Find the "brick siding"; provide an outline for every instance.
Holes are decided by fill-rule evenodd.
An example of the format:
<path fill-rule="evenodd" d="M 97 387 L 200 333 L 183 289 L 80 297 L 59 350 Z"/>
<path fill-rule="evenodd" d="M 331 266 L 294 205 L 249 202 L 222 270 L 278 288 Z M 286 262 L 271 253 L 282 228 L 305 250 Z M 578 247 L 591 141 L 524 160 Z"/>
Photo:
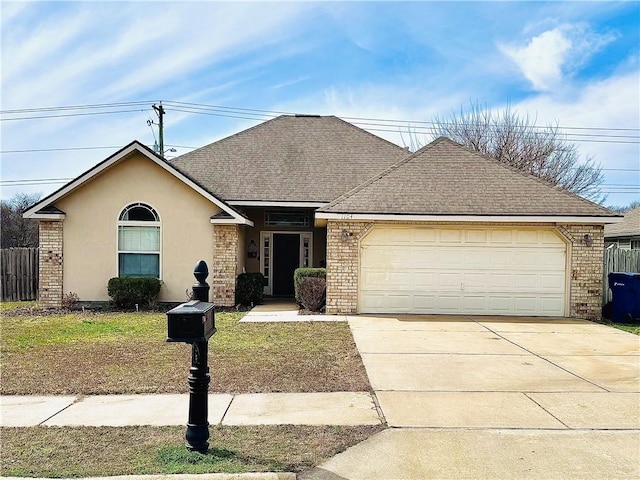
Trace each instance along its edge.
<path fill-rule="evenodd" d="M 213 266 L 210 271 L 211 275 L 210 279 L 213 303 L 219 306 L 231 306 L 235 305 L 235 286 L 237 270 L 237 264 L 239 248 L 239 227 L 236 225 L 214 225 L 213 232 L 214 237 L 213 256 Z"/>
<path fill-rule="evenodd" d="M 589 319 L 597 319 L 601 318 L 602 284 L 604 245 L 604 225 L 558 225 L 558 229 L 571 243 L 570 292 L 569 304 L 570 308 L 570 316 Z M 589 235 L 591 241 L 590 245 L 584 240 L 585 235 Z"/>
<path fill-rule="evenodd" d="M 329 221 L 327 227 L 327 299 L 326 310 L 327 314 L 352 314 L 357 313 L 359 249 L 359 240 L 374 225 L 370 223 L 341 221 Z"/>
<path fill-rule="evenodd" d="M 51 221 L 39 220 L 39 302 L 42 307 L 51 308 L 58 308 L 61 306 L 63 293 L 63 221 Z"/>
<path fill-rule="evenodd" d="M 604 229 L 602 225 L 576 225 L 568 224 L 555 227 L 570 245 L 567 250 L 571 255 L 569 273 L 570 277 L 569 308 L 569 316 L 591 319 L 601 318 L 602 267 L 604 248 Z M 339 221 L 329 221 L 327 227 L 327 305 L 326 310 L 328 314 L 353 314 L 357 312 L 359 261 L 359 240 L 373 227 L 373 223 L 367 222 Z M 587 233 L 591 238 L 591 246 L 584 242 L 584 237 Z M 413 222 L 397 222 L 404 224 L 417 224 Z M 459 223 L 461 227 L 470 225 Z M 534 224 L 528 226 L 544 226 Z M 495 226 L 505 226 L 503 223 Z M 491 226 L 489 223 L 482 226 Z"/>

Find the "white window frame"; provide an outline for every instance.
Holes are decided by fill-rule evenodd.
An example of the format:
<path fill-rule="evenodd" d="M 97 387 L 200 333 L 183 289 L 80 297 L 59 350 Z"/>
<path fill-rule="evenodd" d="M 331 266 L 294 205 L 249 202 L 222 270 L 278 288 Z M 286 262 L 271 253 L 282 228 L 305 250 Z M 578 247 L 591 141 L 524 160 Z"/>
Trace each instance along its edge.
<path fill-rule="evenodd" d="M 148 277 L 151 278 L 157 278 L 162 281 L 162 273 L 163 269 L 162 258 L 162 221 L 157 209 L 147 202 L 140 201 L 129 203 L 120 209 L 117 220 L 116 237 L 116 268 L 117 276 L 121 277 L 120 266 L 120 254 L 154 254 L 158 255 L 158 277 Z M 158 227 L 159 247 L 158 251 L 138 251 L 120 250 L 120 235 L 121 227 Z M 126 210 L 139 207 L 150 209 L 158 221 L 138 221 L 120 220 Z"/>
<path fill-rule="evenodd" d="M 299 265 L 302 267 L 308 266 L 309 267 L 313 265 L 313 232 L 309 231 L 260 231 L 260 271 L 265 276 L 267 283 L 264 288 L 264 295 L 272 295 L 273 275 L 273 238 L 274 234 L 298 234 L 300 238 L 299 257 Z M 308 240 L 308 250 L 305 256 L 305 240 Z M 268 240 L 268 250 L 265 245 L 265 240 Z M 269 270 L 265 275 L 265 266 Z"/>

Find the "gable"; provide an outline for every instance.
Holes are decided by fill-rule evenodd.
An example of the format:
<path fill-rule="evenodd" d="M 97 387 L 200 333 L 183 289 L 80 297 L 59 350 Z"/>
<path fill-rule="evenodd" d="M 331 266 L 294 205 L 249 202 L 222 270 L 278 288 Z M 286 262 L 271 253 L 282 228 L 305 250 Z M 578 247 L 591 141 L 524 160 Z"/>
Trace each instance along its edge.
<path fill-rule="evenodd" d="M 135 141 L 128 145 L 25 211 L 24 218 L 59 219 L 64 218 L 64 206 L 70 201 L 67 199 L 84 195 L 102 198 L 105 202 L 122 198 L 124 193 L 128 193 L 139 196 L 154 189 L 160 191 L 163 197 L 172 198 L 167 192 L 172 192 L 178 189 L 186 188 L 190 195 L 195 195 L 214 205 L 218 211 L 224 211 L 234 219 L 237 224 L 252 224 L 249 220 L 192 180 L 174 168 L 163 159 L 139 142 Z M 118 177 L 117 181 L 109 180 Z"/>
<path fill-rule="evenodd" d="M 171 164 L 187 175 L 198 180 L 201 184 L 224 200 L 234 205 L 260 205 L 265 203 L 278 204 L 285 202 L 294 202 L 316 207 L 329 202 L 406 156 L 408 152 L 400 147 L 335 117 L 307 116 L 281 116 L 234 135 L 171 160 Z"/>
<path fill-rule="evenodd" d="M 608 210 L 582 198 L 553 186 L 537 178 L 509 167 L 493 159 L 470 151 L 446 138 L 440 138 L 344 195 L 319 211 L 318 218 L 330 218 L 325 214 L 362 214 L 431 216 L 534 217 L 603 217 L 615 219 L 616 215 Z"/>

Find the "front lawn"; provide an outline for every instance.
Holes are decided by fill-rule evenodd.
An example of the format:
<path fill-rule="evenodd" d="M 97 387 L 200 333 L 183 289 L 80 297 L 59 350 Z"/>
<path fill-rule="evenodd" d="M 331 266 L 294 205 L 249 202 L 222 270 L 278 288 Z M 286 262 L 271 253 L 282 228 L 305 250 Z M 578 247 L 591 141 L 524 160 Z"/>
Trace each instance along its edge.
<path fill-rule="evenodd" d="M 179 343 L 166 343 L 166 315 L 162 313 L 51 313 L 43 309 L 2 309 L 0 351 L 0 363 L 2 370 L 0 393 L 31 395 L 165 393 L 188 393 L 187 379 L 191 358 L 191 345 Z M 210 392 L 231 393 L 351 391 L 370 391 L 370 385 L 347 324 L 335 322 L 252 324 L 238 323 L 244 313 L 216 313 L 217 332 L 209 341 Z"/>
<path fill-rule="evenodd" d="M 2 461 L 0 465 L 0 475 L 49 478 L 94 477 L 125 475 L 151 475 L 185 473 L 235 473 L 269 471 L 299 472 L 313 467 L 351 446 L 356 444 L 384 428 L 379 426 L 344 427 L 326 426 L 322 427 L 296 426 L 210 427 L 210 450 L 205 454 L 190 452 L 184 447 L 184 427 L 39 427 L 2 429 Z"/>
<path fill-rule="evenodd" d="M 184 445 L 185 427 L 61 427 L 2 428 L 2 458 L 0 474 L 4 476 L 59 477 L 111 476 L 115 475 L 268 471 L 304 471 L 382 430 L 383 426 L 340 427 L 274 426 L 232 427 L 210 426 L 210 451 L 204 455 L 187 451 Z M 5 305 L 1 309 L 0 365 L 2 370 L 1 393 L 26 395 L 168 393 L 188 393 L 187 379 L 191 358 L 191 346 L 179 343 L 166 343 L 166 315 L 162 313 L 61 313 L 38 309 L 35 304 Z M 209 341 L 210 392 L 242 393 L 273 392 L 369 391 L 371 387 L 347 324 L 330 322 L 255 324 L 238 323 L 244 313 L 216 313 L 217 332 Z"/>

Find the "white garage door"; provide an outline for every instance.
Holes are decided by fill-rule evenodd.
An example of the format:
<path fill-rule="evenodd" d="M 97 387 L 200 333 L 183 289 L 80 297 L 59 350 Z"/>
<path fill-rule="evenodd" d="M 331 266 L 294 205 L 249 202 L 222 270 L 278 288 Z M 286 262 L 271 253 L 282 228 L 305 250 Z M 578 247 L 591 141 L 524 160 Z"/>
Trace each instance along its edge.
<path fill-rule="evenodd" d="M 361 243 L 360 260 L 359 310 L 363 313 L 431 313 L 560 316 L 564 315 L 565 295 L 565 269 L 566 245 L 551 229 L 528 229 L 458 228 L 454 229 L 383 227 L 374 227 Z"/>

